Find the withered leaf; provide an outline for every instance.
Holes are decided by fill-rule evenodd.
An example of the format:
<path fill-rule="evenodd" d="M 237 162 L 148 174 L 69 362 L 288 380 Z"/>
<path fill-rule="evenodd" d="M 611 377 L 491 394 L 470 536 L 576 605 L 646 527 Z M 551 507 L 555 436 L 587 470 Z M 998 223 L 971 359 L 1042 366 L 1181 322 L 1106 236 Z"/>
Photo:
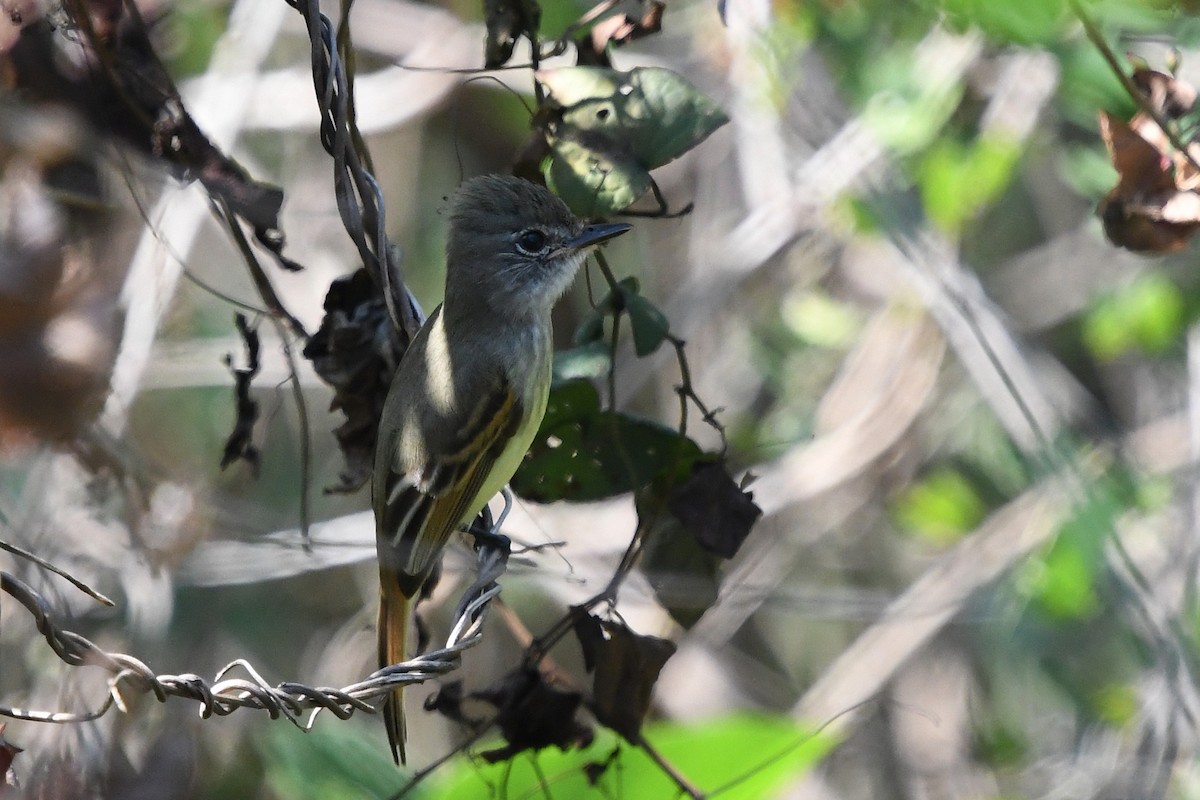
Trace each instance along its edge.
<path fill-rule="evenodd" d="M 1129 197 L 1148 195 L 1161 191 L 1174 189 L 1174 182 L 1168 170 L 1170 163 L 1163 153 L 1128 123 L 1105 112 L 1100 113 L 1101 134 L 1119 178 L 1117 190 Z"/>
<path fill-rule="evenodd" d="M 1193 109 L 1197 100 L 1197 91 L 1191 84 L 1172 75 L 1140 65 L 1131 75 L 1131 80 L 1146 97 L 1152 107 L 1169 119 L 1179 119 Z"/>
<path fill-rule="evenodd" d="M 763 511 L 753 502 L 753 494 L 740 488 L 729 475 L 723 462 L 717 461 L 697 461 L 693 466 L 692 474 L 668 499 L 668 509 L 697 539 L 706 550 L 723 558 L 732 558 Z"/>
<path fill-rule="evenodd" d="M 665 506 L 672 487 L 665 481 L 656 481 L 634 495 L 638 518 L 638 531 L 644 543 L 640 565 L 658 601 L 678 624 L 689 630 L 718 598 L 720 559 L 702 546 L 695 536 Z"/>
<path fill-rule="evenodd" d="M 15 758 L 24 749 L 14 745 L 5 738 L 4 733 L 6 725 L 0 722 L 0 773 L 3 777 L 0 781 L 0 795 L 5 794 L 4 787 L 17 787 L 15 774 L 12 769 L 12 764 Z"/>
<path fill-rule="evenodd" d="M 474 723 L 468 718 L 463 707 L 465 696 L 464 684 L 460 679 L 442 684 L 436 692 L 428 697 L 423 706 L 426 711 L 435 712 L 461 724 L 470 725 Z"/>
<path fill-rule="evenodd" d="M 103 2 L 67 4 L 62 8 L 68 13 L 85 9 L 90 19 L 74 20 L 85 58 L 71 60 L 60 58 L 56 38 L 65 34 L 43 18 L 25 26 L 7 56 L 13 85 L 31 99 L 64 104 L 80 112 L 97 130 L 121 140 L 165 165 L 175 178 L 186 181 L 199 180 L 214 197 L 219 198 L 254 229 L 257 240 L 273 253 L 282 267 L 299 270 L 299 265 L 281 255 L 284 241 L 277 219 L 284 198 L 280 188 L 253 180 L 243 168 L 209 141 L 189 114 L 172 79 L 155 50 L 140 17 L 125 13 L 125 4 L 108 0 Z"/>
<path fill-rule="evenodd" d="M 579 64 L 604 67 L 612 67 L 608 54 L 608 44 L 621 45 L 661 31 L 661 26 L 665 3 L 660 0 L 650 0 L 645 6 L 642 14 L 638 16 L 622 13 L 615 14 L 595 24 L 589 32 L 586 40 L 578 43 Z"/>
<path fill-rule="evenodd" d="M 485 43 L 485 68 L 494 69 L 504 65 L 510 59 L 516 43 L 522 35 L 530 37 L 536 33 L 540 24 L 541 10 L 536 0 L 484 0 L 483 5 L 487 35 Z"/>
<path fill-rule="evenodd" d="M 225 363 L 235 378 L 236 417 L 233 429 L 225 443 L 220 465 L 222 469 L 239 459 L 247 462 L 256 477 L 260 464 L 260 450 L 252 443 L 253 427 L 258 418 L 259 405 L 250 395 L 251 383 L 260 371 L 260 340 L 257 330 L 250 327 L 245 316 L 239 312 L 235 317 L 236 326 L 245 346 L 247 367 L 234 367 L 232 354 L 225 355 Z"/>
<path fill-rule="evenodd" d="M 575 631 L 581 646 L 587 668 L 594 671 L 592 711 L 600 722 L 631 741 L 636 741 L 649 706 L 653 689 L 663 666 L 676 650 L 672 642 L 658 637 L 635 634 L 622 623 L 603 620 L 589 614 L 575 613 Z"/>
<path fill-rule="evenodd" d="M 361 268 L 352 274 L 335 279 L 331 284 L 324 303 L 325 314 L 320 327 L 304 348 L 303 355 L 311 361 L 317 374 L 335 390 L 330 409 L 342 411 L 347 421 L 334 431 L 347 466 L 339 476 L 339 484 L 326 490 L 332 492 L 352 492 L 361 487 L 370 476 L 378 426 L 391 378 L 403 349 L 391 325 L 383 297 L 365 269 Z"/>
<path fill-rule="evenodd" d="M 520 668 L 507 676 L 494 686 L 474 694 L 476 698 L 489 702 L 497 709 L 497 725 L 508 742 L 508 746 L 484 753 L 483 758 L 492 763 L 510 758 L 521 752 L 555 746 L 563 750 L 585 746 L 592 741 L 592 731 L 575 718 L 583 697 L 578 692 L 566 691 L 550 685 L 538 670 Z"/>
<path fill-rule="evenodd" d="M 0 353 L 0 452 L 27 447 L 38 441 L 69 442 L 100 413 L 110 388 L 111 372 L 119 341 L 123 311 L 117 298 L 126 270 L 121 263 L 99 257 L 113 230 L 117 214 L 107 202 L 98 170 L 99 148 L 81 118 L 67 108 L 30 105 L 11 92 L 0 100 Z M 70 321 L 69 347 L 52 344 L 61 322 Z"/>
<path fill-rule="evenodd" d="M 1172 151 L 1168 140 L 1154 121 L 1140 114 L 1129 124 L 1102 111 L 1100 118 L 1101 133 L 1118 176 L 1118 183 L 1099 204 L 1098 211 L 1108 237 L 1114 244 L 1136 252 L 1169 252 L 1183 248 L 1200 225 L 1200 197 L 1192 189 L 1198 184 L 1195 170 L 1176 167 L 1184 155 Z"/>

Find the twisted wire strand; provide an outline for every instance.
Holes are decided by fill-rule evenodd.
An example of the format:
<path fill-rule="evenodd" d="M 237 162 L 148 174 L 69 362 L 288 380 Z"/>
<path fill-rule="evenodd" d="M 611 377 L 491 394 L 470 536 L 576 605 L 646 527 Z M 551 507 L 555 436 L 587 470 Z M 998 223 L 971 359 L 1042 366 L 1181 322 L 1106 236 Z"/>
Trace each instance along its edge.
<path fill-rule="evenodd" d="M 289 680 L 273 686 L 247 661 L 239 658 L 222 668 L 210 682 L 195 673 L 158 675 L 144 662 L 129 654 L 107 652 L 83 636 L 60 626 L 50 603 L 28 584 L 6 572 L 0 572 L 0 590 L 15 598 L 32 616 L 37 629 L 55 654 L 70 666 L 96 666 L 109 672 L 108 695 L 99 708 L 82 712 L 46 711 L 0 706 L 0 715 L 21 720 L 54 723 L 71 723 L 95 720 L 115 707 L 125 713 L 124 692 L 151 694 L 161 703 L 175 696 L 200 703 L 200 717 L 225 716 L 243 707 L 267 712 L 272 719 L 283 717 L 304 731 L 310 730 L 318 712 L 327 711 L 344 720 L 357 712 L 376 713 L 374 705 L 397 687 L 420 683 L 448 674 L 458 668 L 463 654 L 483 639 L 483 626 L 490 603 L 501 592 L 496 580 L 505 570 L 508 555 L 505 541 L 481 541 L 478 552 L 479 576 L 463 595 L 445 647 L 381 669 L 362 680 L 344 688 L 315 687 Z M 246 676 L 228 677 L 237 669 Z"/>
<path fill-rule="evenodd" d="M 317 0 L 285 0 L 304 17 L 310 42 L 310 55 L 315 93 L 321 116 L 319 141 L 333 159 L 335 195 L 343 225 L 357 248 L 364 266 L 381 289 L 395 330 L 406 340 L 415 335 L 424 319 L 421 309 L 402 279 L 397 248 L 389 242 L 386 232 L 384 199 L 378 183 L 364 164 L 365 159 L 356 146 L 359 139 L 350 101 L 351 79 L 338 52 L 335 27 L 321 11 Z M 349 13 L 349 4 L 345 4 L 345 13 Z"/>

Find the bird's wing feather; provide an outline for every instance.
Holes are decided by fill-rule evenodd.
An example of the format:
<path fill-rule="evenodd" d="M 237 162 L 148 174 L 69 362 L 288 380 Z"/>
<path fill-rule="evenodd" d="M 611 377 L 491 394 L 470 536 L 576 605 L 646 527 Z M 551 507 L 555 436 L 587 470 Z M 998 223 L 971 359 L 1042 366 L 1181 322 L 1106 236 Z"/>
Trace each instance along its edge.
<path fill-rule="evenodd" d="M 523 421 L 523 403 L 502 373 L 497 371 L 486 389 L 478 393 L 473 408 L 460 425 L 452 426 L 453 436 L 441 443 L 441 453 L 428 453 L 426 463 L 416 470 L 404 463 L 398 450 L 388 462 L 388 474 L 384 477 L 377 529 L 380 557 L 403 578 L 410 577 L 417 584 L 406 588 L 411 596 L 419 587 L 419 583 L 430 570 L 450 534 L 476 509 L 477 497 L 493 465 Z"/>

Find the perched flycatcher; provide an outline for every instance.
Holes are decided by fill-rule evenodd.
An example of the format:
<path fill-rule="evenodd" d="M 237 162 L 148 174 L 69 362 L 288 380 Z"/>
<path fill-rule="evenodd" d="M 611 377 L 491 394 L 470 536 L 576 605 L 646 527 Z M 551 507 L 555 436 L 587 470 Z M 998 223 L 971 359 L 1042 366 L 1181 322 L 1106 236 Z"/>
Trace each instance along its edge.
<path fill-rule="evenodd" d="M 381 584 L 378 642 L 381 667 L 404 661 L 409 602 L 431 572 L 451 532 L 470 521 L 511 478 L 531 444 L 545 412 L 552 368 L 551 308 L 571 282 L 588 248 L 630 230 L 627 224 L 584 225 L 561 200 L 541 186 L 514 177 L 486 176 L 465 181 L 453 197 L 448 241 L 445 297 L 404 353 L 385 402 L 376 447 L 372 491 Z M 386 700 L 384 712 L 392 752 L 398 763 L 405 759 L 402 693 L 399 688 Z"/>

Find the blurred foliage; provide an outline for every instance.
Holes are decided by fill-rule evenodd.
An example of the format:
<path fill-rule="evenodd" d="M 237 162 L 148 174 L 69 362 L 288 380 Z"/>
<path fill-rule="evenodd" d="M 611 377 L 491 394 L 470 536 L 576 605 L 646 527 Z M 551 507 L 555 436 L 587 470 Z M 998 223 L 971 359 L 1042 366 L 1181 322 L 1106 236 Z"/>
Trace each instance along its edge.
<path fill-rule="evenodd" d="M 1135 349 L 1152 356 L 1159 355 L 1178 345 L 1185 326 L 1185 302 L 1182 292 L 1172 280 L 1160 273 L 1148 273 L 1141 276 L 1115 294 L 1100 298 L 1084 320 L 1083 335 L 1086 345 L 1096 358 L 1104 361 L 1114 359 Z"/>
<path fill-rule="evenodd" d="M 948 469 L 942 469 L 909 486 L 895 503 L 893 513 L 899 526 L 936 545 L 948 545 L 972 529 L 984 518 L 987 508 L 968 480 L 959 472 Z"/>
<path fill-rule="evenodd" d="M 750 799 L 769 797 L 813 767 L 834 743 L 830 738 L 808 731 L 785 717 L 741 715 L 689 725 L 660 723 L 648 726 L 645 734 L 661 755 L 679 768 L 695 786 L 709 792 L 720 789 L 720 797 Z M 643 752 L 621 748 L 609 734 L 584 750 L 565 752 L 550 750 L 509 763 L 486 766 L 464 760 L 438 778 L 435 790 L 426 795 L 427 800 L 457 798 L 468 800 L 494 797 L 497 790 L 508 797 L 535 796 L 549 791 L 554 797 L 576 797 L 600 794 L 650 798 L 676 796 L 678 789 Z"/>
<path fill-rule="evenodd" d="M 306 735 L 289 726 L 274 726 L 258 738 L 258 747 L 262 760 L 266 785 L 276 797 L 292 800 L 364 800 L 390 796 L 404 785 L 405 779 L 388 756 L 379 749 L 376 737 L 354 725 L 339 725 L 325 718 Z"/>
<path fill-rule="evenodd" d="M 172 74 L 181 79 L 202 73 L 208 64 L 214 47 L 225 27 L 227 9 L 221 3 L 205 0 L 198 2 L 179 3 L 172 8 L 172 12 L 163 23 L 167 29 L 159 39 L 160 52 L 170 66 Z"/>
<path fill-rule="evenodd" d="M 462 172 L 507 169 L 531 126 L 552 136 L 535 163 L 580 212 L 609 215 L 647 197 L 653 168 L 674 207 L 694 198 L 704 229 L 676 220 L 639 220 L 642 264 L 620 264 L 611 286 L 593 279 L 590 309 L 562 317 L 550 410 L 514 489 L 531 500 L 597 501 L 633 493 L 650 542 L 643 554 L 657 630 L 704 654 L 705 669 L 682 679 L 728 681 L 732 686 L 684 685 L 699 699 L 771 709 L 768 715 L 646 725 L 644 736 L 689 781 L 722 797 L 774 798 L 819 764 L 847 797 L 887 796 L 897 773 L 925 775 L 890 749 L 893 720 L 910 712 L 888 684 L 851 747 L 821 763 L 841 741 L 812 734 L 783 713 L 903 594 L 1003 509 L 1065 472 L 1074 494 L 1047 541 L 968 599 L 938 641 L 962 650 L 968 673 L 968 748 L 939 750 L 987 773 L 995 796 L 1040 796 L 1054 789 L 1056 760 L 1091 767 L 1086 754 L 1141 741 L 1146 686 L 1200 652 L 1200 608 L 1187 608 L 1179 655 L 1145 632 L 1137 602 L 1113 565 L 1115 533 L 1133 530 L 1142 551 L 1163 550 L 1167 569 L 1191 516 L 1192 480 L 1161 452 L 1187 438 L 1187 331 L 1200 317 L 1200 281 L 1191 251 L 1139 261 L 1106 245 L 1091 211 L 1117 178 L 1097 133 L 1099 110 L 1127 119 L 1138 108 L 1063 0 L 787 0 L 771 4 L 772 21 L 736 58 L 714 2 L 669 5 L 662 25 L 670 37 L 639 42 L 636 59 L 609 52 L 622 71 L 560 64 L 543 74 L 555 111 L 553 130 L 507 94 L 473 83 L 401 131 L 371 134 L 373 150 L 388 178 L 412 284 L 433 307 L 441 277 L 442 197 Z M 761 575 L 712 557 L 669 509 L 669 499 L 713 446 L 693 424 L 685 438 L 677 430 L 679 373 L 672 346 L 686 333 L 698 382 L 728 405 L 729 461 L 767 471 L 839 431 L 865 422 L 861 395 L 827 403 L 826 392 L 848 371 L 867 322 L 882 304 L 920 293 L 890 272 L 891 246 L 904 233 L 938 236 L 1011 328 L 1019 348 L 1056 365 L 1034 374 L 1063 406 L 1069 431 L 1027 447 L 1011 439 L 958 350 L 947 356 L 917 418 L 842 484 L 772 504 L 771 541 L 747 540 Z M 260 385 L 262 474 L 215 469 L 233 415 L 227 387 L 198 383 L 147 390 L 137 398 L 126 438 L 144 474 L 194 485 L 212 518 L 196 524 L 193 538 L 251 536 L 295 524 L 298 423 L 276 385 Z M 246 652 L 278 671 L 312 670 L 339 624 L 359 632 L 360 575 L 347 568 L 245 587 L 171 590 L 174 616 L 165 637 L 174 670 Z M 819 152 L 839 126 L 867 130 L 883 154 L 854 150 L 838 170 L 855 172 L 857 157 L 873 159 L 819 222 L 771 250 L 760 273 L 738 277 L 736 300 L 696 321 L 682 304 L 736 277 L 682 272 L 670 265 L 705 246 L 756 197 L 752 175 L 789 169 L 729 143 L 758 140 L 766 118 L 799 153 Z M 281 721 L 218 728 L 198 797 L 384 798 L 403 784 L 370 718 L 362 727 L 324 716 L 308 737 Z M 604 731 L 588 749 L 548 750 L 500 765 L 460 756 L 415 792 L 418 797 L 673 797 L 678 789 L 645 754 Z M 1178 45 L 1189 69 L 1199 60 L 1200 20 L 1188 4 L 1136 0 L 1083 2 L 1118 55 L 1133 48 L 1158 64 Z M 282 175 L 296 228 L 320 228 L 336 211 L 306 199 L 305 191 L 333 195 L 309 131 L 255 134 L 247 163 Z M 179 78 L 202 72 L 225 22 L 226 4 L 181 1 L 156 34 Z M 991 125 L 998 74 L 1018 54 L 1040 55 L 1053 65 L 1053 89 L 1020 135 Z M 228 335 L 229 305 L 191 288 L 177 300 L 160 333 L 168 344 Z M 506 591 L 517 611 L 542 619 L 592 563 L 566 546 L 551 578 L 512 572 L 514 581 L 543 581 L 546 592 Z M 161 579 L 195 542 L 160 546 L 149 523 L 149 556 L 114 562 L 131 587 Z M 341 238 L 334 247 L 313 247 L 317 276 L 279 278 L 289 291 L 319 296 L 325 273 L 354 260 Z M 554 38 L 588 8 L 554 0 L 541 6 L 540 32 Z M 6 498 L 45 490 L 32 470 L 0 470 Z M 614 364 L 651 375 L 613 408 L 626 374 L 605 385 Z M 322 438 L 314 485 L 330 484 L 340 465 Z M 363 508 L 363 498 L 319 498 L 318 518 Z M 454 0 L 443 7 L 463 20 L 483 20 L 481 3 Z M 277 58 L 291 68 L 308 45 L 296 36 Z M 370 656 L 368 645 L 338 669 L 357 676 Z M 243 297 L 249 281 L 231 270 L 221 288 Z M 1140 436 L 1154 425 L 1169 425 L 1147 454 Z M 879 358 L 870 376 L 914 367 Z M 739 608 L 753 608 L 735 632 L 721 629 Z M 773 223 L 765 213 L 740 232 L 746 238 Z M 201 274 L 229 256 L 206 249 Z M 585 532 L 626 542 L 631 530 Z M 327 393 L 309 388 L 314 410 L 329 402 Z M 774 474 L 771 485 L 784 492 L 793 474 Z M 1086 244 L 1092 261 L 1067 263 Z M 315 412 L 322 434 L 337 423 Z M 569 671 L 575 654 L 555 652 Z M 576 531 L 545 531 L 547 542 Z"/>

